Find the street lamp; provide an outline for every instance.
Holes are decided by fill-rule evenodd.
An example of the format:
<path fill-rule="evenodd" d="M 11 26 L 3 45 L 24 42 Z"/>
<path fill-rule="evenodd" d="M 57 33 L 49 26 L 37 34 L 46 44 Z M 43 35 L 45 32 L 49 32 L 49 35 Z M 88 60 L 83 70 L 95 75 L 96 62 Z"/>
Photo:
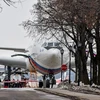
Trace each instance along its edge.
<path fill-rule="evenodd" d="M 62 47 L 60 51 L 61 55 L 61 67 L 62 67 L 63 61 L 63 55 L 64 51 Z M 61 69 L 61 83 L 62 81 L 62 68 Z"/>
<path fill-rule="evenodd" d="M 72 46 L 69 46 L 69 85 L 71 81 L 71 54 Z"/>
<path fill-rule="evenodd" d="M 88 42 L 92 44 L 93 42 L 93 38 L 91 36 L 88 41 L 90 41 Z"/>

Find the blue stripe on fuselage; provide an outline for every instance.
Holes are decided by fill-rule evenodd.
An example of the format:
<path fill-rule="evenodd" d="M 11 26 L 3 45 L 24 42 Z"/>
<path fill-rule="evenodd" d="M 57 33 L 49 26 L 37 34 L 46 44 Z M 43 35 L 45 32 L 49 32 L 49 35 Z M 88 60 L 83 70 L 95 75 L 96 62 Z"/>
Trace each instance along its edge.
<path fill-rule="evenodd" d="M 33 63 L 36 63 L 33 65 L 37 65 L 35 66 L 37 69 L 41 69 L 38 71 L 42 70 L 41 73 L 42 73 L 45 72 L 43 73 L 54 74 L 59 73 L 61 70 L 61 68 L 53 69 L 46 68 L 40 65 L 35 61 L 34 61 L 32 57 L 30 55 L 29 59 L 32 60 Z"/>

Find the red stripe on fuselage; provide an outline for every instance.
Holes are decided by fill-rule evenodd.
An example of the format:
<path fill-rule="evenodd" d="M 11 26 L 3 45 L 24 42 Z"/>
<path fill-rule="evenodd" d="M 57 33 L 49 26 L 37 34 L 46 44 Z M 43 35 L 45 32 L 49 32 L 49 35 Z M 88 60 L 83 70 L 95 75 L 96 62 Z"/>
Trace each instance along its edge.
<path fill-rule="evenodd" d="M 31 63 L 35 68 L 36 69 L 40 71 L 41 73 L 50 74 L 48 73 L 53 74 L 55 74 L 60 72 L 62 70 L 54 70 L 56 71 L 52 70 L 54 71 L 50 73 L 50 69 L 45 70 L 45 69 L 36 65 L 35 61 L 34 61 L 31 59 L 29 59 Z"/>

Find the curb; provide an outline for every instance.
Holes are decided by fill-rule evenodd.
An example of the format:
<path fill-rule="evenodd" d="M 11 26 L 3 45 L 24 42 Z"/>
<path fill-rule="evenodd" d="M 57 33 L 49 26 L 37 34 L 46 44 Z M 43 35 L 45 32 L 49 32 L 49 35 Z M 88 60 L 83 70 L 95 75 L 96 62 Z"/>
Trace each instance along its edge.
<path fill-rule="evenodd" d="M 35 90 L 44 92 L 52 94 L 59 96 L 68 98 L 72 100 L 89 100 L 85 98 L 76 97 L 78 96 L 73 96 L 66 94 L 61 93 L 50 90 L 44 89 L 35 89 Z"/>

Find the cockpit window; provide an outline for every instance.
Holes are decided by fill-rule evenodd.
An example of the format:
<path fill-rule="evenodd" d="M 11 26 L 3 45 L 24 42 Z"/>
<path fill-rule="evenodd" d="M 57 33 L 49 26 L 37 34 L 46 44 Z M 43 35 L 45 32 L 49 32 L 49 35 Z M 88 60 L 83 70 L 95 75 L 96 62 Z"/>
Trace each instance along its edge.
<path fill-rule="evenodd" d="M 57 42 L 55 43 L 54 44 L 55 47 L 59 47 L 59 44 L 61 44 Z"/>
<path fill-rule="evenodd" d="M 42 46 L 42 47 L 46 47 L 47 45 L 46 41 Z"/>
<path fill-rule="evenodd" d="M 46 42 L 41 46 L 44 47 L 47 49 L 54 48 L 61 49 L 60 42 Z"/>
<path fill-rule="evenodd" d="M 49 47 L 53 47 L 53 42 L 51 42 L 49 43 L 48 44 Z"/>

